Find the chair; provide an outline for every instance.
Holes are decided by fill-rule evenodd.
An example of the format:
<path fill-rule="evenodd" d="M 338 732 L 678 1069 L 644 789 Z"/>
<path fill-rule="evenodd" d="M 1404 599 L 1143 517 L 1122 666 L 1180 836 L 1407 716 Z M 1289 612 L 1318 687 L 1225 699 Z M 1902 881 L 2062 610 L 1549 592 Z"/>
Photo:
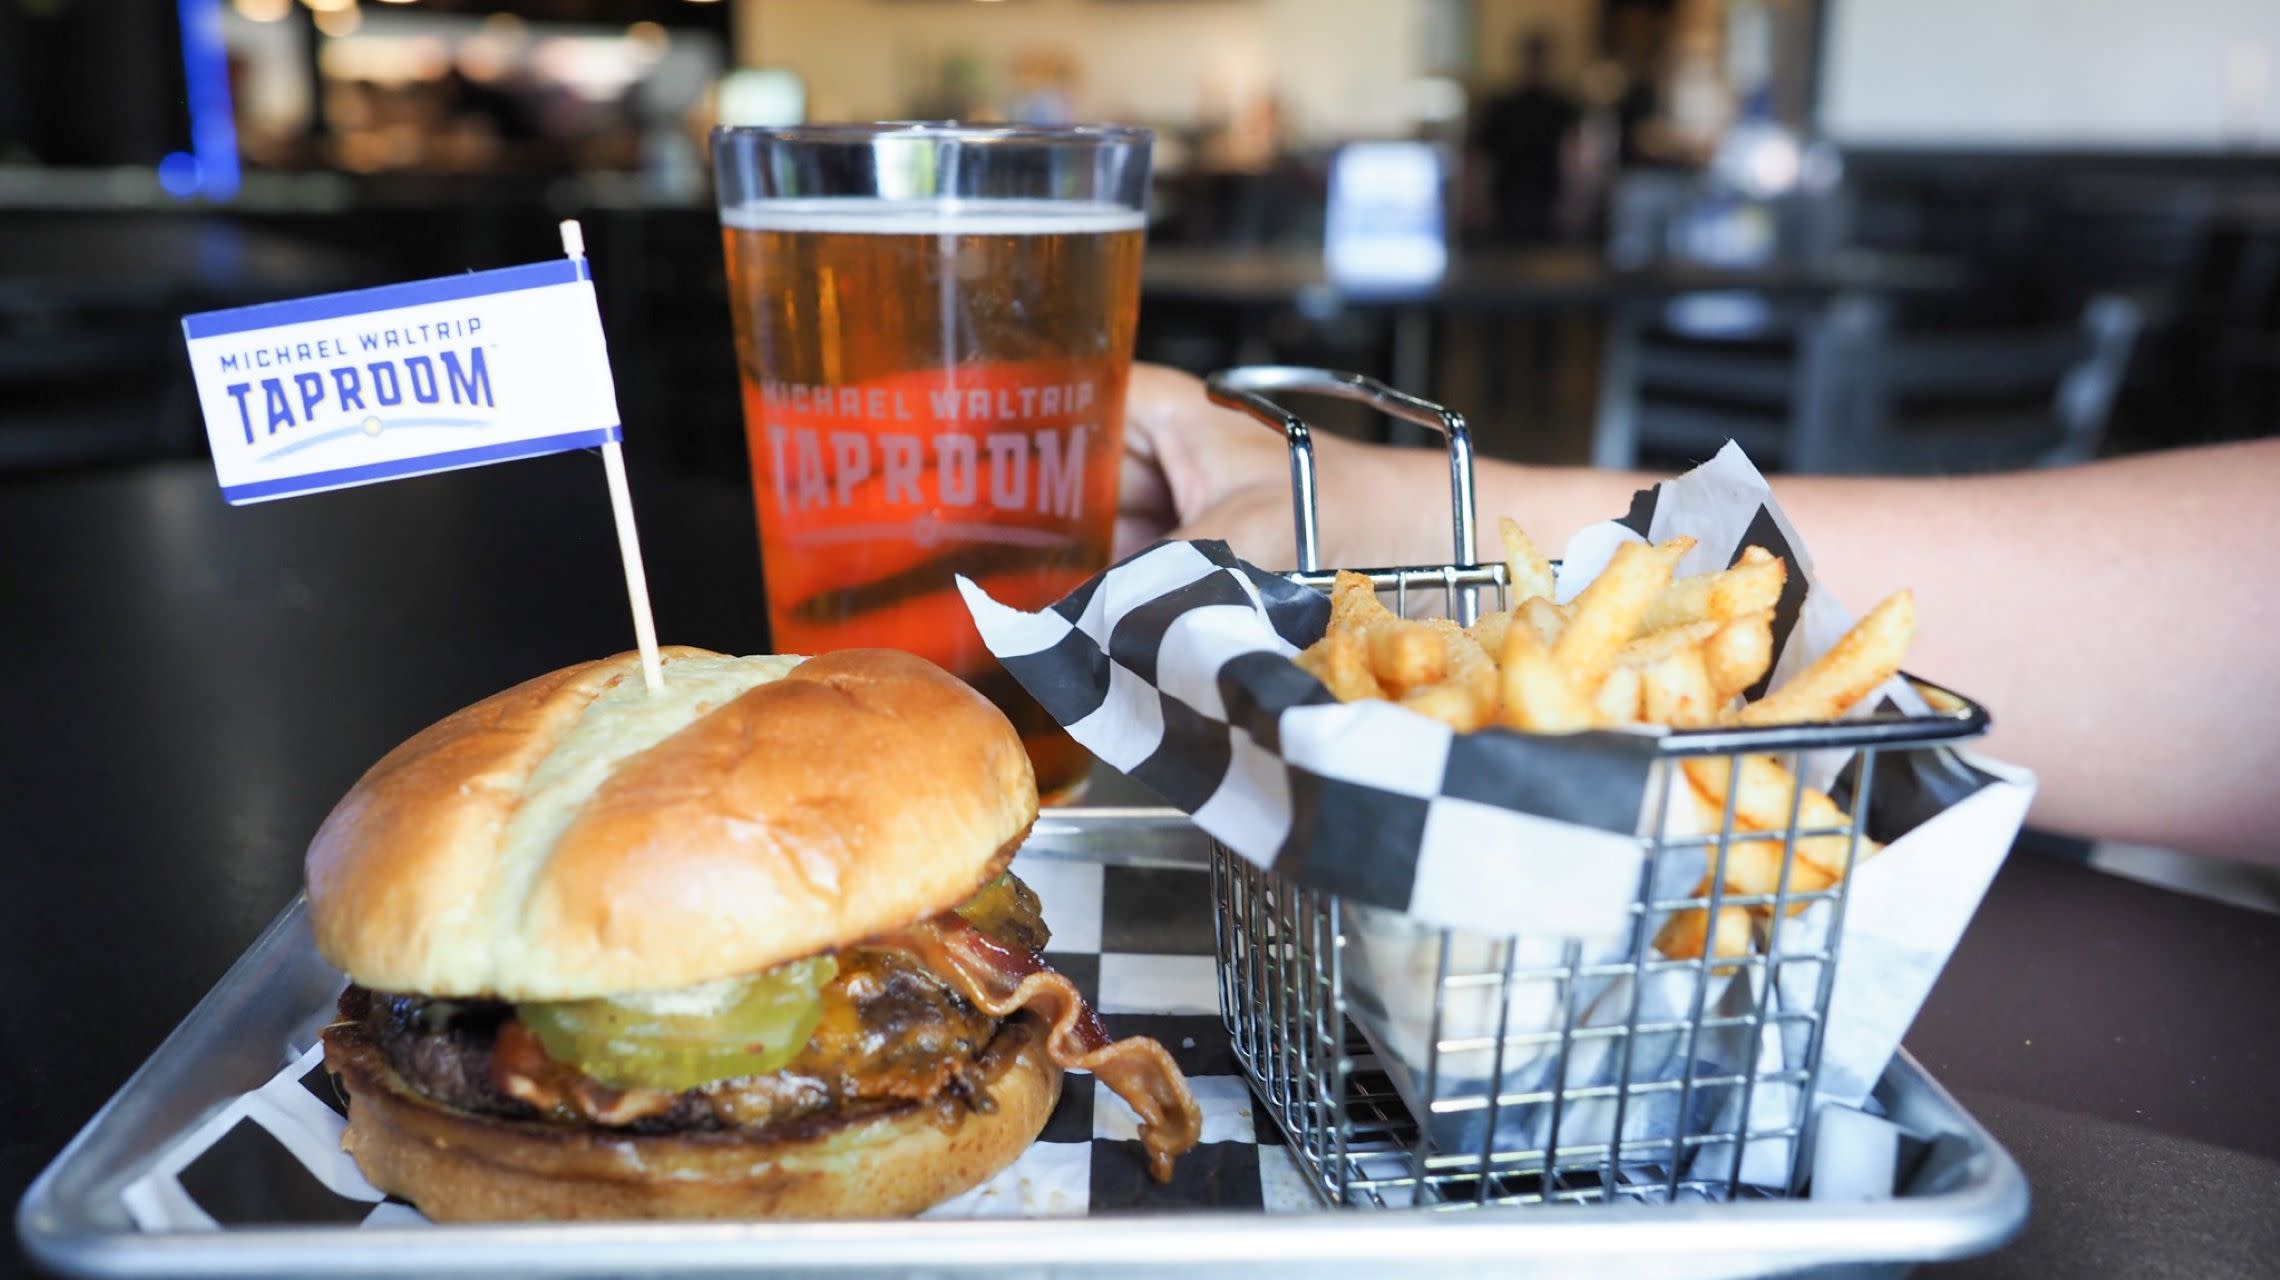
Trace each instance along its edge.
<path fill-rule="evenodd" d="M 1770 459 L 1781 450 L 1796 401 L 1805 337 L 1821 319 L 1821 303 L 1784 303 L 1746 290 L 1686 294 L 1664 302 L 1618 308 L 1609 319 L 1593 458 L 1597 466 L 1635 466 L 1644 452 L 1660 458 L 1703 457 L 1731 437 L 1757 457 Z M 1839 251 L 1851 236 L 1852 197 L 1840 187 L 1753 201 L 1719 190 L 1696 175 L 1647 171 L 1625 175 L 1613 192 L 1607 255 L 1616 266 L 1637 267 L 1665 259 L 1736 268 L 1809 263 Z"/>
<path fill-rule="evenodd" d="M 1803 371 L 1797 341 L 1784 333 L 1716 340 L 1671 335 L 1662 325 L 1660 311 L 1633 307 L 1618 309 L 1610 318 L 1592 449 L 1594 466 L 1630 469 L 1646 460 L 1704 459 L 1730 438 L 1763 463 L 1776 461 L 1788 436 Z"/>
<path fill-rule="evenodd" d="M 2257 209 L 2246 211 L 2227 238 L 2235 242 L 2224 261 L 2224 280 L 2206 342 L 2206 354 L 2216 394 L 2214 425 L 2224 438 L 2247 438 L 2280 430 L 2280 191 L 2265 192 Z"/>
<path fill-rule="evenodd" d="M 1670 350 L 1660 347 L 1633 321 L 1619 324 L 1606 368 L 1594 462 L 1605 467 L 1636 467 L 1644 454 L 1703 458 L 1731 437 L 1763 465 L 1802 473 L 1946 473 L 2057 465 L 2095 457 L 2143 320 L 2139 304 L 2117 294 L 2091 299 L 2075 326 L 1912 335 L 1895 330 L 1889 308 L 1871 298 L 1841 297 L 1801 333 L 1796 352 Z"/>
<path fill-rule="evenodd" d="M 1609 261 L 1621 267 L 1641 267 L 1666 258 L 1735 268 L 1811 261 L 1839 251 L 1852 241 L 1855 215 L 1851 193 L 1842 187 L 1798 191 L 1768 198 L 1750 198 L 1720 189 L 1696 174 L 1654 169 L 1623 174 L 1610 193 L 1607 247 Z"/>
<path fill-rule="evenodd" d="M 2064 465 L 2095 458 L 2143 322 L 2142 307 L 2123 295 L 2099 295 L 2088 301 L 2075 325 L 2022 330 L 1920 334 L 1894 333 L 1885 308 L 1840 302 L 1820 328 L 1807 336 L 1798 404 L 1781 457 L 1789 470 L 1810 473 L 1943 474 Z"/>

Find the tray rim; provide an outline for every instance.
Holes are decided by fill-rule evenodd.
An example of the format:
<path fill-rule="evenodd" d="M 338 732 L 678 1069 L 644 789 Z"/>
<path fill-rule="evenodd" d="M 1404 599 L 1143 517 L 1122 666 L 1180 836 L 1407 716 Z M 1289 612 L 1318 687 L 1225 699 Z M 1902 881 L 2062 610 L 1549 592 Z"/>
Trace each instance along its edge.
<path fill-rule="evenodd" d="M 442 1268 L 578 1275 L 660 1271 L 813 1272 L 920 1266 L 941 1273 L 1024 1266 L 1082 1269 L 1133 1266 L 1480 1263 L 1497 1257 L 1578 1262 L 1660 1253 L 1796 1265 L 1930 1261 L 1969 1256 L 1999 1247 L 2023 1228 L 2031 1198 L 2024 1174 L 2010 1153 L 1904 1050 L 1887 1067 L 1885 1084 L 1931 1108 L 1970 1148 L 1975 1176 L 1951 1190 L 1865 1202 L 1757 1201 L 1724 1204 L 1535 1206 L 1446 1213 L 1392 1210 L 1253 1213 L 1206 1210 L 1050 1218 L 802 1223 L 644 1222 L 432 1225 L 419 1227 L 291 1226 L 159 1232 L 116 1229 L 56 1191 L 127 1105 L 166 1088 L 160 1073 L 183 1055 L 200 1021 L 254 988 L 305 931 L 305 897 L 296 895 L 142 1064 L 37 1176 L 17 1206 L 15 1225 L 26 1254 L 42 1268 L 84 1276 L 377 1274 L 416 1275 Z M 1031 840 L 1037 854 L 1116 863 L 1205 866 L 1200 832 L 1176 809 L 1047 810 Z M 1137 838 L 1145 847 L 1133 858 L 1056 847 L 1106 835 Z M 1191 857 L 1164 838 L 1180 834 L 1198 844 Z M 116 1173 L 90 1178 L 90 1187 L 117 1189 Z M 206 1103 L 194 1125 L 228 1102 Z"/>

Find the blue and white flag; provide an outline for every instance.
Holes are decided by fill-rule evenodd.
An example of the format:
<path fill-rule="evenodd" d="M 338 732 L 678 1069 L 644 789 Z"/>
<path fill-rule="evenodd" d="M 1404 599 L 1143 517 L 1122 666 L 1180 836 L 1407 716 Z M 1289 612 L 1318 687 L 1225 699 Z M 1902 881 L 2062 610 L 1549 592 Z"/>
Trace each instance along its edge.
<path fill-rule="evenodd" d="M 243 504 L 601 445 L 621 439 L 620 422 L 593 285 L 582 257 L 190 315 L 182 323 L 224 500 Z"/>

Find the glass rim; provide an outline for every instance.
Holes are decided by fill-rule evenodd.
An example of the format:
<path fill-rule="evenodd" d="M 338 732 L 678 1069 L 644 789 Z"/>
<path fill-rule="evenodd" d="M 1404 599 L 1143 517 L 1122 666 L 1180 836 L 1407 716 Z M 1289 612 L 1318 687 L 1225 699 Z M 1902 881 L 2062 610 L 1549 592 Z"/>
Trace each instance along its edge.
<path fill-rule="evenodd" d="M 1152 143 L 1155 131 L 1146 127 L 1108 123 L 1083 123 L 1060 125 L 973 123 L 948 120 L 898 120 L 894 121 L 808 123 L 793 125 L 716 125 L 711 131 L 714 140 L 746 139 L 770 142 L 836 144 L 859 144 L 891 139 L 990 144 L 1067 144 Z"/>

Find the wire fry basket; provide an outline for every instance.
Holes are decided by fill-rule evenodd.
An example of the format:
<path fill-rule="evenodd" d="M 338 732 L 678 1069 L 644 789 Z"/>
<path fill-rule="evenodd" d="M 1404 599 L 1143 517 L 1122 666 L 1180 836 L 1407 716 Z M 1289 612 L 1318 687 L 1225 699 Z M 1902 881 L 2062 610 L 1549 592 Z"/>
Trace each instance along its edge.
<path fill-rule="evenodd" d="M 1834 724 L 1676 731 L 1661 737 L 1650 785 L 1644 868 L 1625 936 L 1610 940 L 1482 934 L 1425 925 L 1266 874 L 1214 842 L 1212 864 L 1220 1006 L 1238 1062 L 1323 1202 L 1334 1205 L 1458 1209 L 1476 1206 L 1782 1198 L 1802 1192 L 1812 1144 L 1813 1105 L 1851 875 L 1881 758 L 1955 744 L 1985 732 L 1985 710 L 1952 692 L 1916 681 L 1937 710 L 1919 716 L 1882 712 Z M 1449 459 L 1453 556 L 1450 563 L 1364 570 L 1398 614 L 1437 601 L 1462 625 L 1475 621 L 1484 597 L 1506 607 L 1506 566 L 1476 563 L 1472 444 L 1460 415 L 1357 374 L 1257 365 L 1213 375 L 1209 394 L 1282 433 L 1289 448 L 1299 583 L 1326 590 L 1333 575 L 1320 564 L 1315 459 L 1308 424 L 1269 396 L 1295 392 L 1354 400 L 1441 434 Z M 1801 778 L 1812 752 L 1853 752 L 1843 827 L 1800 825 L 1804 788 L 1794 786 L 1785 829 L 1737 831 L 1734 786 L 1711 833 L 1687 834 L 1669 819 L 1684 758 L 1770 755 Z M 1758 909 L 1752 945 L 1745 952 L 1669 959 L 1654 947 L 1658 923 L 1690 909 L 1717 923 L 1739 909 Z M 1727 888 L 1728 862 L 1780 846 L 1774 892 L 1745 894 Z M 1843 865 L 1826 885 L 1798 875 L 1800 839 L 1841 839 Z M 1778 925 L 1826 902 L 1825 929 Z"/>

